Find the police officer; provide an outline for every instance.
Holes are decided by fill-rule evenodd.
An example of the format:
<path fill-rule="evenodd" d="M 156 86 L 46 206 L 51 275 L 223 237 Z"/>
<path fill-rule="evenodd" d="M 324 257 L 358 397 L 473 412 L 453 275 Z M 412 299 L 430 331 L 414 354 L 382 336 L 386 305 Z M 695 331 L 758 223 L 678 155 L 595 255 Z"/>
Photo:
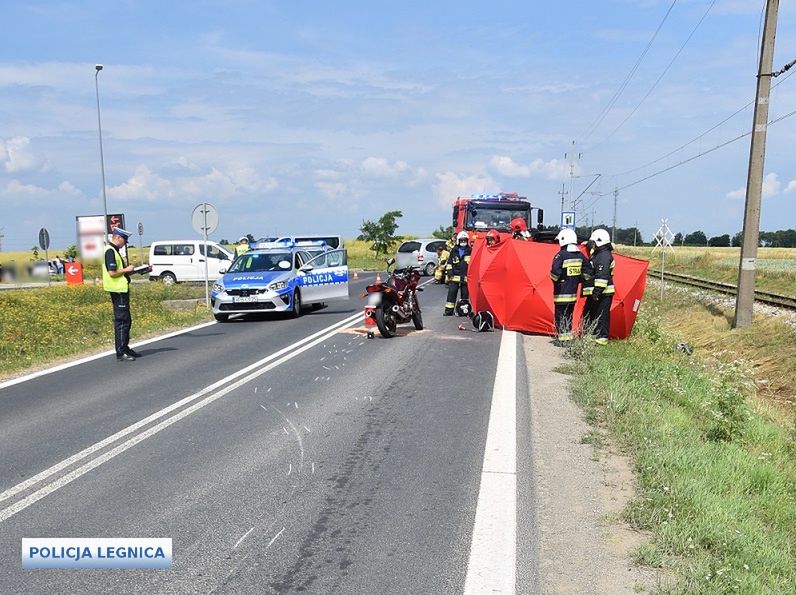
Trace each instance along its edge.
<path fill-rule="evenodd" d="M 445 269 L 450 252 L 446 248 L 445 244 L 440 243 L 437 247 L 436 251 L 438 259 L 438 263 L 434 275 L 436 284 L 445 284 Z"/>
<path fill-rule="evenodd" d="M 249 249 L 249 241 L 246 236 L 242 236 L 239 240 L 237 245 L 235 248 L 236 257 L 248 251 Z"/>
<path fill-rule="evenodd" d="M 113 305 L 114 321 L 114 332 L 116 356 L 118 361 L 134 361 L 140 355 L 129 347 L 129 336 L 132 320 L 130 311 L 129 288 L 129 274 L 133 272 L 134 267 L 127 264 L 120 251 L 127 243 L 131 233 L 119 227 L 113 227 L 110 244 L 105 249 L 102 269 L 104 290 L 109 293 Z"/>
<path fill-rule="evenodd" d="M 612 254 L 612 246 L 609 233 L 603 229 L 597 229 L 591 235 L 587 244 L 590 254 L 589 268 L 594 280 L 588 283 L 584 278 L 583 295 L 588 297 L 584 311 L 584 321 L 587 326 L 595 325 L 596 342 L 600 345 L 606 345 L 608 341 L 610 324 L 610 312 L 611 304 L 615 290 L 613 281 L 614 261 Z"/>
<path fill-rule="evenodd" d="M 561 249 L 553 258 L 550 276 L 553 283 L 553 296 L 557 337 L 559 342 L 571 341 L 574 337 L 572 331 L 572 323 L 579 285 L 580 285 L 586 259 L 577 246 L 577 237 L 575 231 L 571 229 L 562 229 L 556 237 Z"/>
<path fill-rule="evenodd" d="M 467 285 L 467 271 L 470 260 L 471 253 L 471 249 L 467 232 L 461 231 L 456 236 L 457 244 L 450 252 L 446 266 L 446 273 L 448 280 L 448 289 L 447 300 L 445 305 L 444 316 L 453 316 L 456 305 L 457 292 L 460 296 L 461 300 L 469 300 L 469 295 Z"/>

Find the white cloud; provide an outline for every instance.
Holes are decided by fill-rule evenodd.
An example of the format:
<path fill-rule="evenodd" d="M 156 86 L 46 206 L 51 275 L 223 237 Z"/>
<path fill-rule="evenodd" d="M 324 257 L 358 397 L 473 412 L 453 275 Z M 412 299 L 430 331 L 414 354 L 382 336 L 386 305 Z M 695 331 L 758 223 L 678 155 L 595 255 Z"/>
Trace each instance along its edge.
<path fill-rule="evenodd" d="M 397 161 L 390 164 L 387 159 L 374 157 L 368 157 L 362 162 L 361 167 L 362 171 L 367 175 L 374 177 L 393 177 L 401 173 L 406 172 L 409 168 L 408 164 L 403 161 Z"/>
<path fill-rule="evenodd" d="M 344 194 L 348 191 L 348 187 L 345 183 L 337 182 L 317 181 L 315 185 L 325 196 L 331 199 L 336 199 Z"/>
<path fill-rule="evenodd" d="M 437 182 L 433 187 L 433 192 L 438 203 L 443 206 L 449 206 L 456 197 L 469 195 L 473 193 L 486 193 L 499 192 L 500 188 L 493 178 L 487 174 L 477 174 L 461 177 L 453 171 L 447 171 L 436 174 Z"/>
<path fill-rule="evenodd" d="M 781 183 L 778 178 L 778 175 L 774 172 L 770 172 L 764 178 L 762 186 L 762 198 L 767 198 L 778 195 L 781 189 Z M 727 193 L 725 197 L 733 199 L 745 198 L 746 194 L 746 186 L 742 186 L 742 187 Z M 796 180 L 792 180 L 784 191 L 787 192 L 796 188 Z"/>
<path fill-rule="evenodd" d="M 177 176 L 173 178 L 166 178 L 153 171 L 145 164 L 137 166 L 133 176 L 121 184 L 111 187 L 108 191 L 109 196 L 119 200 L 143 200 L 151 202 L 168 198 L 186 197 L 227 199 L 242 194 L 251 194 L 271 191 L 278 187 L 278 181 L 272 177 L 261 177 L 254 168 L 247 166 L 236 166 L 224 172 L 213 166 L 208 173 L 194 176 Z M 192 164 L 188 171 L 196 171 L 199 167 Z"/>
<path fill-rule="evenodd" d="M 527 178 L 537 174 L 551 180 L 563 179 L 567 176 L 569 164 L 564 160 L 553 159 L 548 162 L 538 158 L 528 164 L 520 164 L 516 162 L 509 156 L 495 155 L 490 161 L 490 167 L 505 177 Z"/>
<path fill-rule="evenodd" d="M 0 191 L 0 197 L 11 200 L 16 200 L 20 202 L 34 200 L 61 199 L 68 197 L 83 197 L 83 193 L 70 182 L 66 181 L 62 181 L 56 188 L 51 189 L 36 185 L 23 183 L 16 179 L 11 179 Z"/>
<path fill-rule="evenodd" d="M 83 197 L 83 192 L 77 188 L 71 183 L 67 181 L 62 181 L 58 187 L 58 191 L 62 194 L 71 196 L 76 197 Z"/>
<path fill-rule="evenodd" d="M 37 161 L 30 149 L 30 139 L 27 137 L 17 136 L 4 141 L 0 139 L 0 160 L 4 162 L 4 170 L 9 173 L 25 171 L 35 169 L 37 165 Z"/>
<path fill-rule="evenodd" d="M 791 180 L 788 184 L 784 191 L 785 192 L 787 193 L 796 190 L 796 180 Z"/>
<path fill-rule="evenodd" d="M 315 174 L 318 179 L 325 180 L 336 180 L 342 178 L 342 173 L 336 170 L 328 169 L 319 169 L 315 170 Z"/>

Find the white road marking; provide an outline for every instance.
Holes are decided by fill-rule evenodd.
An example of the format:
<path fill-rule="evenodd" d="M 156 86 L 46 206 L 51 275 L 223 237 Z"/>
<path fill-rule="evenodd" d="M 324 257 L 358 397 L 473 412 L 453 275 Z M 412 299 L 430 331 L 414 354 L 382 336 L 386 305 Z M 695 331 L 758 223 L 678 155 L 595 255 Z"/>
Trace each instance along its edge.
<path fill-rule="evenodd" d="M 236 549 L 245 539 L 254 529 L 256 527 L 251 527 L 236 543 L 233 547 L 233 549 Z"/>
<path fill-rule="evenodd" d="M 284 531 L 286 527 L 283 527 L 271 540 L 266 547 L 267 550 Z"/>
<path fill-rule="evenodd" d="M 5 388 L 56 372 L 60 371 L 92 361 L 115 354 L 115 350 L 111 349 L 100 353 L 85 357 L 36 372 L 0 383 L 0 389 Z M 198 330 L 216 324 L 216 320 L 191 327 L 135 343 L 130 346 L 134 349 L 142 346 L 190 332 Z"/>
<path fill-rule="evenodd" d="M 498 593 L 507 594 L 515 592 L 516 564 L 516 393 L 517 386 L 516 367 L 517 332 L 503 330 L 494 384 L 486 444 L 464 593 L 469 594 Z"/>
<path fill-rule="evenodd" d="M 289 463 L 289 469 L 287 474 L 288 476 L 291 475 L 292 471 L 292 463 Z"/>
<path fill-rule="evenodd" d="M 310 429 L 305 425 L 303 425 L 303 428 L 308 432 L 306 433 L 311 433 Z"/>
<path fill-rule="evenodd" d="M 268 411 L 268 410 L 265 406 L 261 404 L 260 406 L 263 410 Z"/>
<path fill-rule="evenodd" d="M 13 505 L 0 510 L 0 523 L 44 497 L 149 437 L 220 398 L 317 345 L 342 328 L 353 325 L 359 321 L 361 312 L 334 324 L 268 356 L 209 386 L 196 393 L 177 402 L 94 444 L 38 474 L 0 493 L 0 502 L 4 501 L 95 453 L 99 450 L 140 429 L 150 423 L 197 399 L 204 398 L 122 443 L 83 465 L 23 498 Z M 240 378 L 229 385 L 230 381 Z"/>

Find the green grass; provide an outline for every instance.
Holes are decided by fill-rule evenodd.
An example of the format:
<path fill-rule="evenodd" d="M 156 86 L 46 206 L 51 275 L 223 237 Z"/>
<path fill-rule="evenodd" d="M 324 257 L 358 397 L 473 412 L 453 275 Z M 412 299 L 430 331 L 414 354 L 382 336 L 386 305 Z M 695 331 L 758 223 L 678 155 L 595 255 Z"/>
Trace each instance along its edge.
<path fill-rule="evenodd" d="M 0 293 L 0 377 L 33 367 L 47 365 L 71 356 L 102 350 L 113 346 L 112 306 L 106 292 L 99 286 L 85 285 L 81 286 L 56 286 L 25 290 L 7 290 Z M 204 287 L 182 285 L 167 287 L 159 283 L 132 285 L 131 311 L 133 318 L 132 341 L 170 330 L 213 319 L 202 301 L 198 307 L 183 311 L 172 311 L 163 307 L 162 300 L 204 297 Z"/>
<path fill-rule="evenodd" d="M 739 248 L 687 247 L 675 247 L 673 251 L 667 251 L 665 266 L 667 271 L 690 275 L 702 278 L 736 284 L 737 280 L 740 252 Z M 786 295 L 796 295 L 796 248 L 759 248 L 758 253 L 756 279 L 756 288 Z M 660 251 L 652 255 L 650 247 L 617 246 L 617 251 L 622 254 L 650 260 L 650 268 L 660 269 Z"/>
<path fill-rule="evenodd" d="M 586 409 L 590 421 L 606 429 L 633 457 L 640 491 L 623 514 L 632 526 L 652 532 L 653 540 L 636 551 L 636 562 L 663 569 L 668 579 L 661 591 L 669 593 L 796 593 L 796 423 L 792 415 L 792 402 L 769 408 L 759 398 L 749 371 L 756 364 L 754 351 L 746 348 L 759 340 L 755 333 L 731 331 L 718 325 L 712 332 L 703 328 L 695 332 L 724 336 L 723 356 L 701 347 L 690 359 L 673 348 L 678 339 L 692 339 L 668 322 L 678 313 L 692 322 L 699 314 L 683 310 L 683 304 L 674 302 L 661 309 L 651 305 L 643 308 L 632 337 L 591 353 L 590 357 L 573 360 L 568 369 L 575 374 L 574 395 Z M 766 327 L 769 339 L 774 332 L 774 343 L 796 344 L 796 333 L 781 324 Z"/>

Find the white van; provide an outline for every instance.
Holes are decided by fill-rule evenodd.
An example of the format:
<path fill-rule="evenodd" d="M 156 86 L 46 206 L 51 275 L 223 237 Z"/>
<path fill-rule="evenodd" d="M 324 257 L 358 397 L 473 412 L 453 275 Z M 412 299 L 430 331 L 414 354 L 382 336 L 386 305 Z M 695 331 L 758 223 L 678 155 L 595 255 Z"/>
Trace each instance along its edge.
<path fill-rule="evenodd" d="M 170 285 L 176 282 L 193 281 L 203 281 L 205 277 L 205 259 L 207 262 L 208 276 L 210 280 L 218 279 L 221 275 L 221 269 L 227 270 L 235 257 L 232 251 L 215 242 L 207 241 L 206 247 L 203 240 L 173 240 L 153 242 L 150 248 L 149 263 L 151 267 L 150 280 L 161 280 L 165 284 Z"/>

